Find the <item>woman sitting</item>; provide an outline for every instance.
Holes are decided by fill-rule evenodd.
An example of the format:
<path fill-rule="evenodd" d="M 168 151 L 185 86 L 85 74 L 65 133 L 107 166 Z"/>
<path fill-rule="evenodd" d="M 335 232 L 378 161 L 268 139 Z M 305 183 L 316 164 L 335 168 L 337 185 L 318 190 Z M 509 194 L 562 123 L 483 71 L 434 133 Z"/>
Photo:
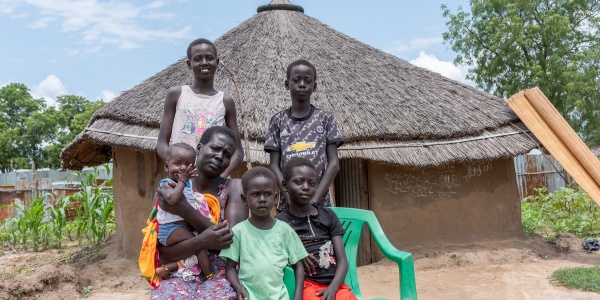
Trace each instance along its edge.
<path fill-rule="evenodd" d="M 221 206 L 221 214 L 218 224 L 214 225 L 197 211 L 193 209 L 185 199 L 181 199 L 173 205 L 169 205 L 162 196 L 170 192 L 174 186 L 168 186 L 158 191 L 160 207 L 166 211 L 183 217 L 200 234 L 194 237 L 170 246 L 159 246 L 160 259 L 164 262 L 177 261 L 188 257 L 202 250 L 207 250 L 212 270 L 212 277 L 204 279 L 197 276 L 196 281 L 188 282 L 179 277 L 174 277 L 162 281 L 161 286 L 151 291 L 150 299 L 235 299 L 237 294 L 227 280 L 224 272 L 226 263 L 218 255 L 220 250 L 228 247 L 232 242 L 232 234 L 230 228 L 236 224 L 248 218 L 248 210 L 241 200 L 242 189 L 241 180 L 224 178 L 220 175 L 228 168 L 236 146 L 234 134 L 228 127 L 216 126 L 208 129 L 204 132 L 197 147 L 196 165 L 198 172 L 198 176 L 192 179 L 192 188 L 196 191 L 203 194 L 212 194 L 218 199 Z"/>

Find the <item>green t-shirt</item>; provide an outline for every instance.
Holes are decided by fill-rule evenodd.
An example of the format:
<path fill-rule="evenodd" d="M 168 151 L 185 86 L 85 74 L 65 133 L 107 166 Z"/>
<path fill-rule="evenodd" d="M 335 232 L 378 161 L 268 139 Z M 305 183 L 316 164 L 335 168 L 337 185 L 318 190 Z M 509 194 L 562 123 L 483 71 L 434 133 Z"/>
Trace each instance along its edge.
<path fill-rule="evenodd" d="M 294 264 L 308 255 L 301 241 L 294 231 L 287 223 L 277 220 L 274 226 L 268 230 L 262 230 L 254 227 L 247 219 L 233 227 L 234 238 L 233 242 L 229 248 L 221 251 L 220 256 L 238 262 L 240 266 L 239 273 L 239 279 L 247 291 L 248 300 L 279 299 L 289 299 L 288 294 L 283 282 L 283 269 L 288 265 Z"/>

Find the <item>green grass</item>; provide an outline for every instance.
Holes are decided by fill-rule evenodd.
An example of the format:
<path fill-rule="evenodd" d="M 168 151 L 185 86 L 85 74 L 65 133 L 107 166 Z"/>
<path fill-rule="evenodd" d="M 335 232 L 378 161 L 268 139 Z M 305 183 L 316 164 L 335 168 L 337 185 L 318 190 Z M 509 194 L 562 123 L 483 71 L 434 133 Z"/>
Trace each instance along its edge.
<path fill-rule="evenodd" d="M 551 276 L 551 280 L 552 284 L 557 285 L 565 286 L 572 289 L 576 289 L 593 292 L 600 293 L 600 267 L 591 267 L 587 268 L 568 268 L 560 269 L 554 272 Z"/>

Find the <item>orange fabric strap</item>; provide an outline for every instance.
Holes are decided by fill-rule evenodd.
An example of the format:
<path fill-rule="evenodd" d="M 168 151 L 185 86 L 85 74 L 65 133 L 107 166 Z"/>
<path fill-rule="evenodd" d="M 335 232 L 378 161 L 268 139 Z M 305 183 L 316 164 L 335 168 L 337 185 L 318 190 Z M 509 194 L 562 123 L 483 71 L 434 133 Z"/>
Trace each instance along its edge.
<path fill-rule="evenodd" d="M 211 221 L 216 224 L 218 223 L 221 213 L 221 208 L 220 204 L 218 200 L 214 195 L 210 194 L 206 193 L 208 194 L 203 194 L 203 195 L 206 200 L 207 204 L 209 208 Z"/>

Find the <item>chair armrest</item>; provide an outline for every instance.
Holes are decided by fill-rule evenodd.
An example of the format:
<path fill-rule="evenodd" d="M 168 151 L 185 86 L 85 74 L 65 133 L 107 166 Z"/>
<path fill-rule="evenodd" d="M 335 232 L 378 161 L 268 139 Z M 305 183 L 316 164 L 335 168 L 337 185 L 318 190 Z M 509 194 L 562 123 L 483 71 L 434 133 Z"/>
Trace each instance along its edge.
<path fill-rule="evenodd" d="M 415 278 L 414 265 L 412 254 L 398 249 L 391 243 L 385 234 L 380 224 L 372 211 L 366 217 L 366 221 L 374 239 L 385 256 L 398 264 L 400 277 L 400 287 L 401 299 L 417 299 L 416 282 Z"/>

